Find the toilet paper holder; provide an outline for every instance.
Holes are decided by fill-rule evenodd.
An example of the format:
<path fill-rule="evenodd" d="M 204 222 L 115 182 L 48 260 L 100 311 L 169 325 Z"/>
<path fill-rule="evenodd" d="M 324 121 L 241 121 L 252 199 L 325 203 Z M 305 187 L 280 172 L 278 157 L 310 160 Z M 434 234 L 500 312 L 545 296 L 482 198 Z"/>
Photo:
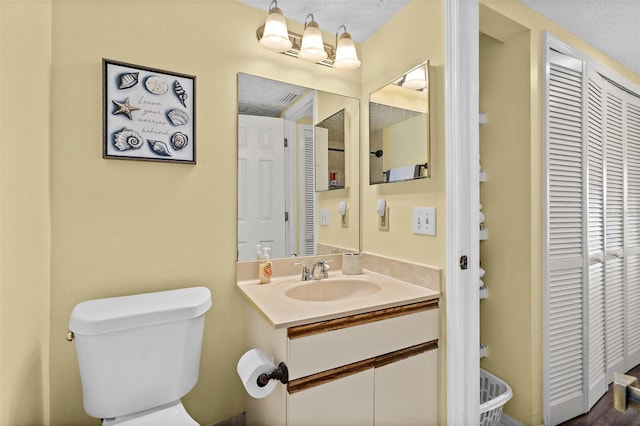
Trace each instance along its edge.
<path fill-rule="evenodd" d="M 270 380 L 279 380 L 283 384 L 288 384 L 288 368 L 284 362 L 280 362 L 277 368 L 269 374 L 264 373 L 258 376 L 257 381 L 257 385 L 260 387 L 264 387 L 268 384 Z"/>

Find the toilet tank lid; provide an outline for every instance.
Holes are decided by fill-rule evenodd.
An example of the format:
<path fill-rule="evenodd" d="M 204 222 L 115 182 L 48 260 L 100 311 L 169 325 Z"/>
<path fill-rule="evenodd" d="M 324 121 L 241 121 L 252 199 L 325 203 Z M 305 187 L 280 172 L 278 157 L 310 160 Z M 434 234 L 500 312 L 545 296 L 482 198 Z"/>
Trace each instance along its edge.
<path fill-rule="evenodd" d="M 76 305 L 70 314 L 69 329 L 79 335 L 93 335 L 166 322 L 188 319 L 203 315 L 211 306 L 211 294 L 209 289 L 205 287 L 192 287 L 180 289 L 83 301 Z"/>

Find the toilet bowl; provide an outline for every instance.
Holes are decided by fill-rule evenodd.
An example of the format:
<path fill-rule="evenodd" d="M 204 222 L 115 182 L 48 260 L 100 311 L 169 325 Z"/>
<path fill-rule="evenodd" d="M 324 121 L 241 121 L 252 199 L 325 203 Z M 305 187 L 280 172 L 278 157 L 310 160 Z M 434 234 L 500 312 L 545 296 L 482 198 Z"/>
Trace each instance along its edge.
<path fill-rule="evenodd" d="M 205 314 L 211 306 L 211 293 L 206 287 L 191 287 L 182 289 L 85 301 L 74 306 L 68 326 L 74 337 L 82 385 L 84 410 L 91 416 L 103 419 L 103 425 L 154 426 L 191 426 L 199 424 L 187 413 L 180 400 L 195 386 L 198 378 Z"/>

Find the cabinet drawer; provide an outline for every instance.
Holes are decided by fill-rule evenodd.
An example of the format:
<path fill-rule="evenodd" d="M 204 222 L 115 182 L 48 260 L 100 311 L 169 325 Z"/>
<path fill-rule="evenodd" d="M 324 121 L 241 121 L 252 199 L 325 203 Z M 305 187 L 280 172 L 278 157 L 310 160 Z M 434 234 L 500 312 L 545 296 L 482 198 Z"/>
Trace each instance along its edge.
<path fill-rule="evenodd" d="M 308 326 L 295 327 L 288 329 L 288 357 L 289 379 L 293 380 L 313 374 L 378 356 L 426 342 L 438 339 L 439 329 L 439 311 L 436 300 L 377 311 L 345 318 L 318 323 Z M 305 331 L 313 329 L 311 333 Z"/>

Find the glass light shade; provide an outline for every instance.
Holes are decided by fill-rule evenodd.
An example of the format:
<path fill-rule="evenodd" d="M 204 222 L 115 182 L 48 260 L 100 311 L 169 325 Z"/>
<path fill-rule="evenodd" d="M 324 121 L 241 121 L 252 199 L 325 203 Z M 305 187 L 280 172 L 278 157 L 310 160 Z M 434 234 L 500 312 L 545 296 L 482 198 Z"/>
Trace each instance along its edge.
<path fill-rule="evenodd" d="M 306 28 L 304 31 L 302 39 L 301 46 L 298 57 L 306 61 L 313 62 L 319 62 L 327 58 L 327 53 L 325 50 L 321 32 L 317 23 L 313 20 L 308 23 Z"/>
<path fill-rule="evenodd" d="M 265 23 L 263 35 L 259 42 L 266 49 L 278 52 L 284 52 L 292 48 L 292 43 L 289 38 L 286 22 L 281 10 L 277 7 L 273 7 L 269 12 Z"/>
<path fill-rule="evenodd" d="M 361 66 L 361 61 L 358 59 L 355 45 L 349 33 L 345 32 L 340 36 L 337 45 L 335 59 L 333 67 L 340 70 L 353 70 Z"/>
<path fill-rule="evenodd" d="M 421 66 L 417 68 L 408 72 L 401 86 L 410 89 L 420 90 L 426 88 L 428 83 L 426 79 L 426 74 L 424 66 Z"/>

